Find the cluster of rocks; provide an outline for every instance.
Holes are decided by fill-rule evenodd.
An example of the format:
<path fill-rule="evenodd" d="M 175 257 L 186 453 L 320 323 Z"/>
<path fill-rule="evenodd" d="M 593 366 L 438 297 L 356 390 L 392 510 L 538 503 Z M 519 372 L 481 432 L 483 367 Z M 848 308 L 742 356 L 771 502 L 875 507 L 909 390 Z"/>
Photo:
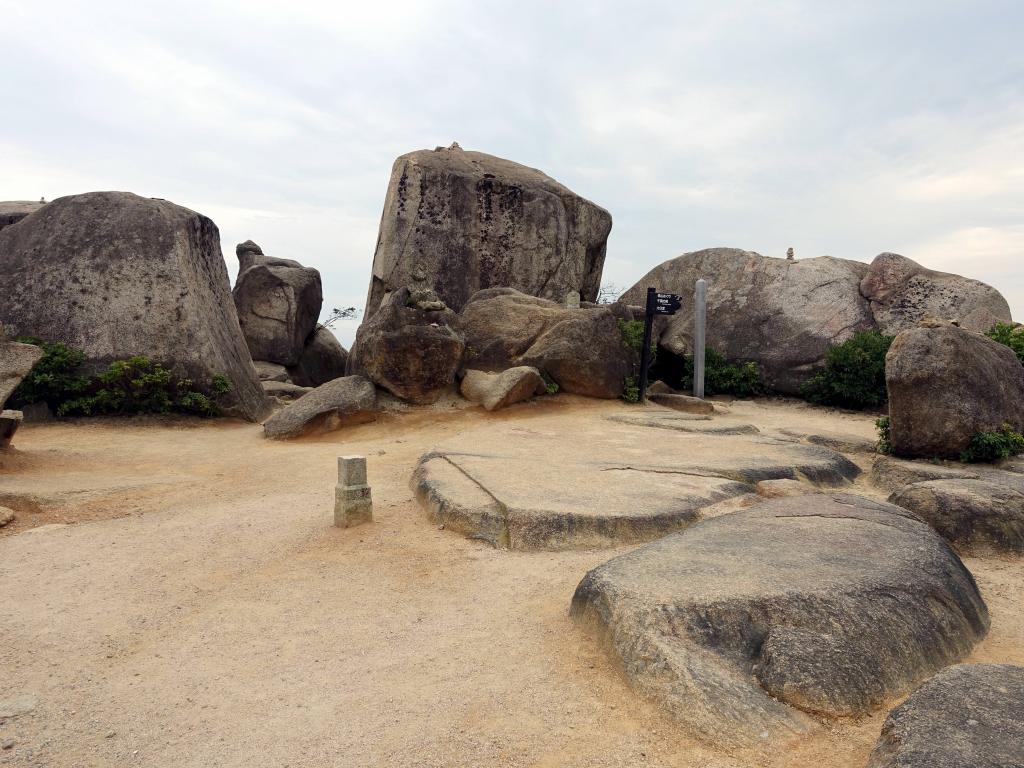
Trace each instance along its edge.
<path fill-rule="evenodd" d="M 891 253 L 879 254 L 871 264 L 825 256 L 797 261 L 763 256 L 754 252 L 730 248 L 713 248 L 685 254 L 655 267 L 623 295 L 622 302 L 643 305 L 648 286 L 690 297 L 697 279 L 707 279 L 707 344 L 728 359 L 757 362 L 768 389 L 785 394 L 799 394 L 801 385 L 822 365 L 829 349 L 862 331 L 875 329 L 890 336 L 913 327 L 927 317 L 954 318 L 966 330 L 985 332 L 997 323 L 1012 320 L 1007 302 L 995 289 L 976 280 L 929 270 L 905 257 Z M 682 311 L 658 324 L 658 341 L 660 353 L 680 356 L 692 354 L 693 304 L 684 300 Z"/>

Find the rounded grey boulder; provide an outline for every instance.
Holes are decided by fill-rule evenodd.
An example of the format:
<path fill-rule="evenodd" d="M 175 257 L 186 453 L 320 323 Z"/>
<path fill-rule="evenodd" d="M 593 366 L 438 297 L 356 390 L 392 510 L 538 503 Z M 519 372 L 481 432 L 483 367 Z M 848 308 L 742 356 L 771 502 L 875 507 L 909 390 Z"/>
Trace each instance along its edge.
<path fill-rule="evenodd" d="M 330 330 L 323 326 L 318 326 L 308 338 L 296 364 L 288 370 L 291 380 L 296 384 L 315 387 L 334 379 L 345 375 L 348 353 Z"/>
<path fill-rule="evenodd" d="M 459 388 L 463 397 L 472 402 L 480 404 L 488 411 L 497 410 L 528 399 L 545 391 L 545 384 L 538 370 L 528 366 L 518 366 L 495 374 L 478 370 L 467 370 Z"/>
<path fill-rule="evenodd" d="M 264 435 L 269 438 L 290 438 L 316 431 L 327 432 L 343 427 L 374 421 L 377 416 L 376 390 L 371 382 L 360 376 L 348 376 L 328 382 L 305 394 L 269 418 L 264 424 Z"/>
<path fill-rule="evenodd" d="M 1024 768 L 1024 667 L 1005 664 L 961 664 L 940 672 L 919 688 L 887 717 L 867 768 Z"/>
<path fill-rule="evenodd" d="M 144 198 L 126 192 L 97 192 L 60 198 L 49 203 L 16 224 L 0 230 L 0 269 L 5 277 L 5 297 L 0 306 L 0 323 L 19 335 L 32 335 L 48 341 L 62 341 L 85 352 L 89 368 L 98 370 L 114 360 L 144 355 L 205 388 L 215 375 L 225 375 L 233 386 L 226 403 L 229 411 L 256 421 L 269 409 L 238 322 L 217 228 L 209 218 L 164 200 Z"/>
<path fill-rule="evenodd" d="M 871 711 L 946 665 L 961 660 L 988 631 L 989 617 L 973 578 L 946 543 L 925 523 L 901 508 L 845 494 L 777 498 L 750 509 L 706 520 L 592 569 L 580 583 L 573 598 L 571 613 L 611 644 L 632 683 L 703 738 L 722 744 L 748 744 L 805 733 L 817 725 L 807 713 L 823 716 L 855 715 Z"/>
<path fill-rule="evenodd" d="M 585 300 L 596 300 L 612 220 L 609 212 L 579 196 L 538 170 L 480 152 L 464 151 L 455 144 L 447 149 L 417 151 L 399 157 L 394 163 L 385 201 L 364 317 L 371 319 L 386 294 L 409 285 L 433 289 L 447 306 L 458 312 L 475 291 L 494 286 L 511 286 L 526 293 L 560 300 L 570 291 L 578 291 Z"/>

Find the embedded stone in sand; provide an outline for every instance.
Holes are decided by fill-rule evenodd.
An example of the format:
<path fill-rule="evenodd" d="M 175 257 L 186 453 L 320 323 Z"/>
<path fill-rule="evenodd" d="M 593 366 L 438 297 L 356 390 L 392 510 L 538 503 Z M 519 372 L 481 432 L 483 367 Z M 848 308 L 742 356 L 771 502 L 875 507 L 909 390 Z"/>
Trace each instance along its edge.
<path fill-rule="evenodd" d="M 421 458 L 412 478 L 413 489 L 434 522 L 496 546 L 515 549 L 562 549 L 607 546 L 650 540 L 692 524 L 703 507 L 753 491 L 758 480 L 799 477 L 828 487 L 843 484 L 858 474 L 858 468 L 844 457 L 823 448 L 758 437 L 687 433 L 599 421 L 596 426 L 583 426 L 573 434 L 515 429 L 499 436 L 462 436 L 460 444 L 441 446 Z"/>
<path fill-rule="evenodd" d="M 589 572 L 579 585 L 572 600 L 571 614 L 595 630 L 613 649 L 633 685 L 701 737 L 721 745 L 743 745 L 804 734 L 818 725 L 812 716 L 854 716 L 873 710 L 948 664 L 961 660 L 987 632 L 990 618 L 973 578 L 947 544 L 924 522 L 899 507 L 845 494 L 817 495 L 772 500 L 754 508 L 717 517 L 613 559 Z"/>

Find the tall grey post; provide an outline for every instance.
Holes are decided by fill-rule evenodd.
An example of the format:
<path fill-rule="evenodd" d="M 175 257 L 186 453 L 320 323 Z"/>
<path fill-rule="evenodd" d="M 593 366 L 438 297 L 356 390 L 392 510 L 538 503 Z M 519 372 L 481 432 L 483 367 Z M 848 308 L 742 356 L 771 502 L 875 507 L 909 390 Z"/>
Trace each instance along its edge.
<path fill-rule="evenodd" d="M 334 522 L 335 526 L 345 528 L 372 521 L 372 507 L 371 490 L 367 483 L 366 458 L 359 456 L 338 457 L 338 483 L 336 487 Z"/>
<path fill-rule="evenodd" d="M 706 338 L 706 299 L 707 283 L 703 278 L 696 281 L 694 307 L 694 319 L 693 352 L 694 358 L 693 393 L 695 397 L 703 398 L 705 394 L 705 360 Z"/>

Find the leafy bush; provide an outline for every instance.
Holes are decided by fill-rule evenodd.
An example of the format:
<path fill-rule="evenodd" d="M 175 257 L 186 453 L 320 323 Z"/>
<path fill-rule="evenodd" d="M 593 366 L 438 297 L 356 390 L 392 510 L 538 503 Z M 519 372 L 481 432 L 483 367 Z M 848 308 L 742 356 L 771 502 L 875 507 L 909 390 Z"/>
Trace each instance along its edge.
<path fill-rule="evenodd" d="M 59 342 L 45 342 L 33 337 L 22 336 L 15 339 L 19 342 L 39 346 L 43 351 L 43 356 L 22 380 L 12 396 L 12 402 L 17 405 L 27 405 L 44 401 L 54 412 L 65 400 L 75 397 L 84 390 L 88 383 L 87 379 L 78 374 L 78 369 L 86 359 L 84 353 Z"/>
<path fill-rule="evenodd" d="M 639 384 L 635 376 L 630 376 L 626 378 L 622 397 L 626 402 L 633 403 L 639 402 L 640 396 Z"/>
<path fill-rule="evenodd" d="M 860 332 L 841 344 L 832 347 L 826 355 L 825 367 L 801 387 L 802 396 L 812 403 L 858 409 L 881 407 L 887 400 L 885 377 L 885 358 L 893 339 L 874 330 Z"/>
<path fill-rule="evenodd" d="M 80 375 L 79 369 L 86 359 L 83 353 L 62 343 L 52 343 L 24 337 L 18 340 L 43 347 L 43 357 L 21 383 L 12 397 L 19 403 L 46 402 L 57 416 L 148 413 L 161 414 L 175 412 L 214 417 L 222 412 L 217 402 L 232 390 L 228 378 L 218 374 L 213 377 L 208 394 L 197 390 L 192 379 L 176 377 L 166 368 L 144 356 L 139 356 L 112 362 L 106 370 L 90 378 Z"/>
<path fill-rule="evenodd" d="M 879 438 L 876 445 L 876 452 L 887 455 L 892 453 L 890 417 L 886 416 L 880 418 L 875 421 L 875 425 L 879 435 Z"/>
<path fill-rule="evenodd" d="M 998 342 L 1007 346 L 1014 351 L 1020 361 L 1024 364 L 1024 326 L 1017 326 L 1007 323 L 998 323 L 986 333 L 988 337 Z"/>
<path fill-rule="evenodd" d="M 618 324 L 624 346 L 638 355 L 642 352 L 645 323 L 641 320 L 631 320 L 627 321 L 620 318 Z M 657 344 L 656 340 L 652 338 L 650 351 L 652 360 L 656 354 L 657 348 Z"/>
<path fill-rule="evenodd" d="M 740 363 L 729 363 L 722 355 L 712 348 L 707 348 L 705 352 L 705 395 L 727 394 L 742 398 L 763 394 L 765 390 L 758 365 L 752 362 Z M 678 388 L 684 391 L 693 391 L 694 361 L 692 356 L 683 356 L 682 361 L 683 365 Z"/>
<path fill-rule="evenodd" d="M 978 433 L 973 436 L 966 450 L 961 453 L 961 461 L 970 463 L 999 461 L 1019 454 L 1024 453 L 1024 435 L 1018 432 L 1009 424 L 1004 424 L 999 431 Z"/>

